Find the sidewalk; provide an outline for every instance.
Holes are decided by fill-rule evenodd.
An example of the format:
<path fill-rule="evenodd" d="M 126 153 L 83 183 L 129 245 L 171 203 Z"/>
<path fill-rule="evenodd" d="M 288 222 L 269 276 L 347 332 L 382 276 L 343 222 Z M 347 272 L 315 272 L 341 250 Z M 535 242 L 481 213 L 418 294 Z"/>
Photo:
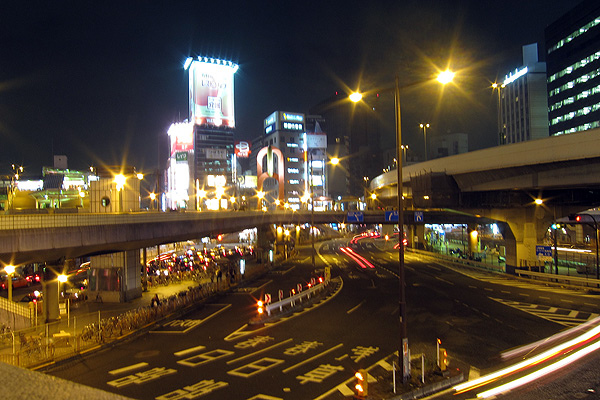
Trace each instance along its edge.
<path fill-rule="evenodd" d="M 222 280 L 212 282 L 208 276 L 199 281 L 189 280 L 148 288 L 140 297 L 121 303 L 107 303 L 91 300 L 75 303 L 67 310 L 63 310 L 59 320 L 45 324 L 41 315 L 37 316 L 38 324 L 24 330 L 15 332 L 11 340 L 0 342 L 0 362 L 36 369 L 74 356 L 79 356 L 90 351 L 114 345 L 120 341 L 145 331 L 166 318 L 175 318 L 198 304 L 214 296 L 245 284 L 266 271 L 266 265 L 259 264 L 252 260 L 247 260 L 244 276 L 231 283 L 224 276 Z M 137 311 L 142 318 L 134 317 L 135 325 L 126 324 L 126 328 L 121 324 L 113 330 L 111 335 L 104 335 L 112 317 L 123 316 L 130 311 Z M 161 301 L 163 307 L 151 308 L 151 299 L 157 295 Z M 94 324 L 96 328 L 92 336 L 81 335 L 85 328 Z M 101 335 L 98 326 L 104 327 Z"/>

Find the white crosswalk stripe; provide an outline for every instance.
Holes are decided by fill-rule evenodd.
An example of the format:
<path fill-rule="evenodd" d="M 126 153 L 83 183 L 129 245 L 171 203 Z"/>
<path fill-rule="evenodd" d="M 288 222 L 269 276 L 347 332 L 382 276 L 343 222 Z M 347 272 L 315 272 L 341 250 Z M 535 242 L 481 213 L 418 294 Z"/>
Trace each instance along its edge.
<path fill-rule="evenodd" d="M 471 271 L 453 268 L 453 269 L 462 274 L 477 280 L 500 285 L 531 290 L 535 290 L 548 292 L 556 294 L 560 294 L 577 295 L 581 297 L 585 297 L 597 299 L 599 295 L 587 294 L 580 290 L 551 286 L 547 286 L 541 283 L 528 282 L 507 277 L 495 276 L 483 273 L 479 273 L 475 271 Z"/>
<path fill-rule="evenodd" d="M 490 299 L 525 312 L 550 321 L 569 327 L 578 325 L 590 319 L 596 318 L 600 314 L 574 310 L 527 303 L 490 297 Z"/>

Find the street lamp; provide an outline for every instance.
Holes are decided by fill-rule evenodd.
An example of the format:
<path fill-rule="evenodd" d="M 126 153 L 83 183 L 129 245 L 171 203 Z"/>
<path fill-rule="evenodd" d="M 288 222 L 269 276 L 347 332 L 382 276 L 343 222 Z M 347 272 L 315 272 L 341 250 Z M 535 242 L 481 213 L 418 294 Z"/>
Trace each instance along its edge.
<path fill-rule="evenodd" d="M 119 174 L 115 176 L 114 181 L 116 185 L 116 189 L 118 194 L 119 210 L 117 211 L 122 212 L 123 210 L 123 206 L 122 191 L 125 185 L 127 179 L 123 174 Z"/>
<path fill-rule="evenodd" d="M 262 190 L 257 192 L 257 197 L 258 201 L 257 204 L 257 209 L 260 210 L 262 209 L 262 200 L 264 199 L 265 195 L 265 194 Z"/>
<path fill-rule="evenodd" d="M 61 289 L 60 291 L 61 285 L 62 284 L 64 284 L 68 279 L 67 275 L 63 274 L 59 274 L 57 277 L 57 281 L 59 282 L 58 287 L 58 298 L 60 302 L 60 295 Z"/>
<path fill-rule="evenodd" d="M 429 123 L 423 124 L 421 122 L 420 126 L 423 130 L 424 136 L 424 140 L 425 148 L 424 146 L 425 152 L 425 161 L 429 160 L 428 159 L 427 144 L 426 134 L 427 130 L 430 126 L 430 124 Z"/>
<path fill-rule="evenodd" d="M 15 271 L 15 267 L 12 265 L 6 265 L 4 269 L 7 275 L 8 300 L 12 302 L 12 275 L 13 275 Z"/>
<path fill-rule="evenodd" d="M 399 160 L 397 168 L 397 197 L 398 219 L 398 231 L 399 275 L 399 319 L 401 334 L 401 346 L 398 352 L 400 369 L 402 372 L 402 383 L 405 384 L 410 375 L 410 363 L 408 347 L 406 316 L 405 282 L 404 259 L 404 229 L 403 194 L 402 163 L 401 154 L 402 156 L 401 114 L 399 78 L 396 74 L 394 87 L 386 89 L 394 91 L 395 111 L 396 149 L 396 158 Z M 448 70 L 440 73 L 437 78 L 438 82 L 445 84 L 451 82 L 454 77 L 454 73 Z M 360 101 L 363 97 L 358 93 L 353 93 L 349 98 L 355 102 Z"/>
<path fill-rule="evenodd" d="M 402 145 L 400 146 L 403 151 L 404 158 L 404 162 L 407 162 L 407 152 L 409 148 L 409 146 L 407 145 Z"/>
<path fill-rule="evenodd" d="M 504 133 L 503 125 L 502 120 L 502 112 L 501 95 L 501 91 L 505 88 L 504 84 L 493 83 L 491 86 L 493 90 L 497 90 L 498 98 L 497 102 L 498 126 L 499 133 L 498 142 L 499 145 L 505 144 L 506 140 Z"/>

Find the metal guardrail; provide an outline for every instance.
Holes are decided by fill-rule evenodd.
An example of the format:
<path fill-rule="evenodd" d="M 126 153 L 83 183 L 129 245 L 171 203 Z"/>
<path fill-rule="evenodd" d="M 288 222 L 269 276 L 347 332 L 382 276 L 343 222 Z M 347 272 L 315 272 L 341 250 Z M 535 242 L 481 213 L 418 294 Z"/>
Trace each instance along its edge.
<path fill-rule="evenodd" d="M 331 280 L 327 279 L 322 282 L 304 291 L 295 294 L 291 296 L 274 303 L 267 304 L 265 307 L 268 316 L 271 316 L 271 312 L 277 309 L 281 310 L 285 307 L 290 306 L 294 306 L 298 302 L 302 302 L 302 298 L 310 298 L 313 294 L 326 288 L 330 281 Z"/>
<path fill-rule="evenodd" d="M 514 273 L 520 277 L 528 277 L 532 279 L 539 280 L 543 280 L 552 283 L 559 283 L 579 288 L 583 287 L 592 288 L 600 288 L 600 280 L 592 278 L 586 278 L 573 276 L 561 275 L 546 273 L 535 272 L 526 270 L 516 270 Z"/>
<path fill-rule="evenodd" d="M 216 217 L 220 219 L 235 219 L 239 217 L 236 213 L 230 212 L 171 212 L 167 213 L 159 212 L 133 212 L 131 213 L 108 213 L 104 214 L 82 213 L 73 213 L 25 214 L 0 214 L 0 230 L 30 229 L 49 228 L 58 228 L 84 226 L 94 226 L 143 223 L 170 222 L 212 219 Z"/>

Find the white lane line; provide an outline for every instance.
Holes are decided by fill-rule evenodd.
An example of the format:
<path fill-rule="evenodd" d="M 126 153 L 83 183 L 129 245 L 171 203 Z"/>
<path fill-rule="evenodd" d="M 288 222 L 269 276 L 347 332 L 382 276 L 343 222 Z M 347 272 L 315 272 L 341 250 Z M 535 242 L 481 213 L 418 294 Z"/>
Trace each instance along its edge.
<path fill-rule="evenodd" d="M 256 355 L 265 352 L 274 348 L 282 345 L 293 340 L 294 339 L 290 338 L 284 341 L 280 342 L 268 347 L 257 351 L 238 358 L 231 360 L 227 362 L 228 365 Z"/>
<path fill-rule="evenodd" d="M 140 362 L 142 363 L 135 364 L 125 367 L 118 369 L 112 370 L 108 372 L 111 375 L 116 375 L 131 371 L 133 370 L 142 368 L 148 366 L 148 363 L 144 362 Z"/>
<path fill-rule="evenodd" d="M 361 305 L 365 303 L 365 300 L 364 300 L 361 302 L 356 306 L 347 311 L 347 314 L 350 314 L 351 313 L 360 307 Z"/>
<path fill-rule="evenodd" d="M 196 352 L 200 350 L 202 350 L 206 348 L 205 346 L 195 346 L 197 347 L 190 348 L 174 353 L 175 356 L 179 357 Z"/>
<path fill-rule="evenodd" d="M 286 373 L 307 363 L 312 361 L 313 360 L 325 355 L 343 346 L 343 342 L 323 352 L 305 360 L 289 367 L 288 368 L 283 370 L 283 373 Z"/>
<path fill-rule="evenodd" d="M 446 280 L 439 277 L 435 277 L 435 279 L 441 281 L 450 285 L 454 285 L 454 283 Z"/>

